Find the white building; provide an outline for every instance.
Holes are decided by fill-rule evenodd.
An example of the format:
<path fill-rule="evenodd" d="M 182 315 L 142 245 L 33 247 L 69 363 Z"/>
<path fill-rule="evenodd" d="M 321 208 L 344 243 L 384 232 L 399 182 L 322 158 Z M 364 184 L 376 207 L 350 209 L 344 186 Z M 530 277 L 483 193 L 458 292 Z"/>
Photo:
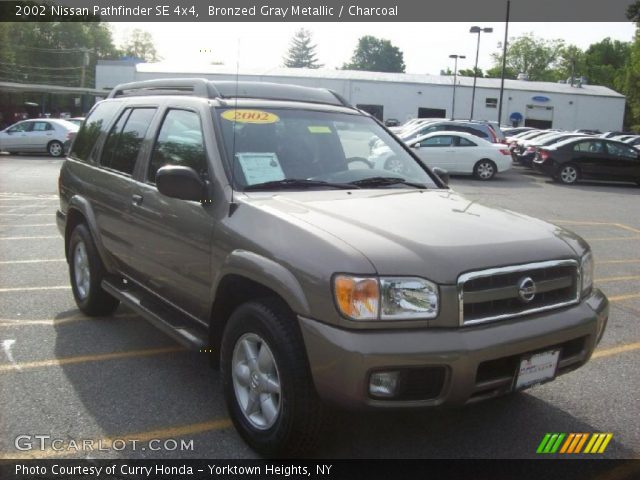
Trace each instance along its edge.
<path fill-rule="evenodd" d="M 394 118 L 403 121 L 416 117 L 452 118 L 453 76 L 386 73 L 341 70 L 276 68 L 265 70 L 242 69 L 238 72 L 227 66 L 212 65 L 187 68 L 164 63 L 150 64 L 125 61 L 100 61 L 96 68 L 96 89 L 109 89 L 120 83 L 160 78 L 195 77 L 217 80 L 259 81 L 328 88 L 336 91 L 351 103 L 384 119 Z M 566 130 L 583 129 L 596 129 L 605 131 L 622 129 L 625 104 L 624 96 L 606 87 L 579 83 L 575 85 L 521 80 L 505 80 L 504 101 L 501 123 L 510 124 L 517 119 L 522 124 L 544 128 L 554 128 Z M 477 78 L 473 119 L 497 121 L 500 87 L 500 79 Z M 457 76 L 455 119 L 466 119 L 470 117 L 473 78 Z"/>

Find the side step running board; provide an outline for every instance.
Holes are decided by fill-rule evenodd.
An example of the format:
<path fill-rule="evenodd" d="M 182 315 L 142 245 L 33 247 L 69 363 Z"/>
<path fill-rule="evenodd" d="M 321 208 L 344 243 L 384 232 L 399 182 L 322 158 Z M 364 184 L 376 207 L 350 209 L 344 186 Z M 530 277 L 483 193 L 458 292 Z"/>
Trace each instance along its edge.
<path fill-rule="evenodd" d="M 184 346 L 191 349 L 203 349 L 207 344 L 207 333 L 205 328 L 197 325 L 185 315 L 166 305 L 145 291 L 129 283 L 125 285 L 111 280 L 103 280 L 101 285 L 104 290 L 132 309 L 152 324 L 175 339 Z"/>

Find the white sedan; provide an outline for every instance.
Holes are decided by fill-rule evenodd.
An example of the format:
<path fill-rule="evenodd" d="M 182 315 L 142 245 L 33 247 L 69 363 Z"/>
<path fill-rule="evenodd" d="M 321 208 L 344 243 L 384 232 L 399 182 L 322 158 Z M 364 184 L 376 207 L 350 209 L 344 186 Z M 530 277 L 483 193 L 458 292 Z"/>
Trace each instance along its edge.
<path fill-rule="evenodd" d="M 509 150 L 502 144 L 496 144 L 488 142 L 476 136 L 461 132 L 440 131 L 430 133 L 411 141 L 409 145 L 417 156 L 432 168 L 437 167 L 445 170 L 452 174 L 471 174 L 482 180 L 492 179 L 497 173 L 509 170 L 512 166 L 512 158 Z M 394 158 L 390 151 L 381 148 L 373 150 L 368 160 L 378 168 L 394 171 Z"/>
<path fill-rule="evenodd" d="M 0 151 L 15 153 L 47 153 L 54 157 L 61 157 L 64 153 L 64 146 L 73 136 L 79 129 L 77 125 L 62 119 L 43 119 L 22 120 L 0 132 Z"/>

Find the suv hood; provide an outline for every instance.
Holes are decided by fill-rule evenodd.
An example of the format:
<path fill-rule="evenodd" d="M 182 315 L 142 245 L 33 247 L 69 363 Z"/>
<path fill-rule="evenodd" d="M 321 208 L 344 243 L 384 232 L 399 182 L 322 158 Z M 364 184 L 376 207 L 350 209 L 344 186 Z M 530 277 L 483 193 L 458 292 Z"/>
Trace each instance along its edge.
<path fill-rule="evenodd" d="M 442 284 L 455 284 L 460 273 L 498 266 L 514 265 L 563 258 L 576 258 L 586 247 L 584 241 L 571 232 L 537 219 L 506 210 L 486 207 L 448 190 L 432 190 L 428 191 L 388 190 L 286 192 L 277 194 L 253 192 L 245 197 L 247 203 L 268 213 L 276 209 L 278 216 L 292 216 L 342 240 L 366 256 L 380 275 L 412 275 L 424 277 Z"/>

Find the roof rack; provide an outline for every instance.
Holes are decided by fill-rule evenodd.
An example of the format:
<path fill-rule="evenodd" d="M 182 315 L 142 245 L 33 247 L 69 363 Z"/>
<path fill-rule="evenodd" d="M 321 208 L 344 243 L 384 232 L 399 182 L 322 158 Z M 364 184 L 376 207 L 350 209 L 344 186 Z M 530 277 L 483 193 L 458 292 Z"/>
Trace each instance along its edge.
<path fill-rule="evenodd" d="M 215 88 L 208 80 L 200 78 L 175 78 L 173 79 L 159 79 L 127 83 L 116 86 L 109 94 L 107 98 L 113 98 L 133 96 L 156 95 L 181 95 L 190 94 L 194 96 L 206 98 L 216 98 L 220 96 L 219 92 Z"/>
<path fill-rule="evenodd" d="M 353 108 L 341 95 L 332 90 L 264 82 L 211 81 L 203 78 L 174 78 L 172 79 L 159 79 L 135 82 L 118 85 L 109 93 L 108 98 L 155 95 L 190 95 L 209 99 L 248 98 L 274 100 L 308 102 L 341 106 Z"/>

